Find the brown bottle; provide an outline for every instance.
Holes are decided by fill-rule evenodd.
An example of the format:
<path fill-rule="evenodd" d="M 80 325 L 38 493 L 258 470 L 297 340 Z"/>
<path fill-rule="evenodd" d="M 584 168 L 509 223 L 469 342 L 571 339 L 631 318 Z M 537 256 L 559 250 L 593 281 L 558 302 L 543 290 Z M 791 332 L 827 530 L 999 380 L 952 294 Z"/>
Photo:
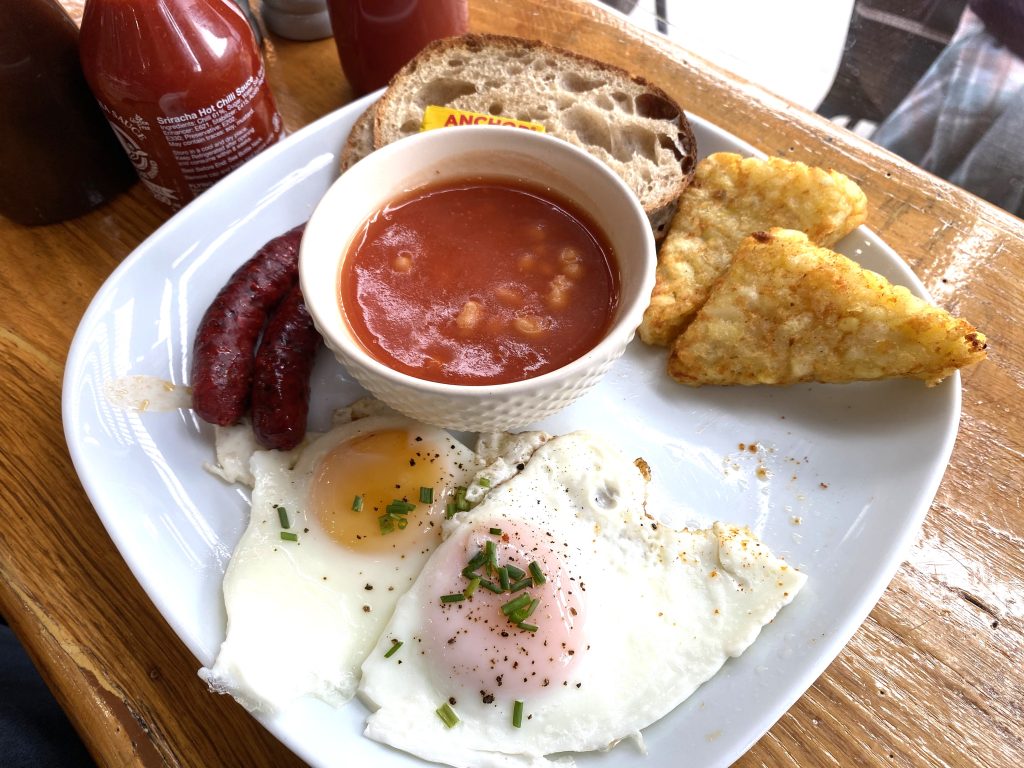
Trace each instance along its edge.
<path fill-rule="evenodd" d="M 252 31 L 238 6 L 228 0 L 87 0 L 81 28 L 81 61 L 90 87 L 148 190 L 159 200 L 175 210 L 283 136 L 283 126 L 265 77 L 263 62 Z"/>
<path fill-rule="evenodd" d="M 80 215 L 129 187 L 136 178 L 88 89 L 80 67 L 78 53 L 78 29 L 56 0 L 0 0 L 0 191 L 0 214 L 26 226 L 50 223 Z"/>

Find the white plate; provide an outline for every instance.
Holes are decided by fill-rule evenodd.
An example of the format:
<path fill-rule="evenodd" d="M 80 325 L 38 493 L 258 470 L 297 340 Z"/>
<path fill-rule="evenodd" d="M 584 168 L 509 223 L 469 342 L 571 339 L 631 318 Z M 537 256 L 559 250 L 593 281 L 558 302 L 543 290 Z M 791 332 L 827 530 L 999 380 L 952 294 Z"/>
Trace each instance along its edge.
<path fill-rule="evenodd" d="M 637 748 L 627 742 L 608 753 L 582 756 L 579 765 L 668 767 L 685 754 L 693 766 L 726 766 L 741 755 L 793 704 L 838 653 L 882 594 L 932 501 L 952 449 L 959 418 L 961 386 L 957 375 L 931 390 L 916 380 L 830 386 L 689 389 L 672 383 L 664 373 L 665 352 L 635 342 L 603 382 L 576 404 L 541 426 L 554 433 L 587 427 L 616 435 L 626 455 L 646 457 L 664 497 L 676 500 L 678 521 L 703 525 L 719 519 L 749 524 L 771 548 L 810 575 L 809 584 L 741 658 L 732 660 L 678 709 L 646 731 L 649 756 L 640 763 Z M 211 665 L 226 628 L 220 590 L 223 571 L 247 521 L 248 494 L 207 474 L 201 465 L 212 457 L 212 433 L 191 411 L 141 412 L 112 407 L 103 393 L 108 380 L 142 374 L 187 383 L 193 332 L 204 310 L 234 269 L 270 238 L 305 220 L 336 174 L 338 154 L 350 126 L 372 96 L 319 120 L 253 160 L 169 220 L 120 265 L 99 291 L 81 322 L 69 355 L 63 390 L 64 431 L 79 476 L 109 535 L 160 612 L 203 665 Z M 366 709 L 357 701 L 338 711 L 315 700 L 304 700 L 262 723 L 305 760 L 319 766 L 421 764 L 360 736 Z M 926 291 L 902 260 L 863 227 L 842 241 L 839 250 L 923 296 Z M 318 360 L 313 386 L 312 426 L 324 427 L 330 410 L 359 396 L 360 390 L 326 353 Z M 696 117 L 691 118 L 701 152 L 755 150 Z M 739 446 L 760 445 L 756 454 Z"/>

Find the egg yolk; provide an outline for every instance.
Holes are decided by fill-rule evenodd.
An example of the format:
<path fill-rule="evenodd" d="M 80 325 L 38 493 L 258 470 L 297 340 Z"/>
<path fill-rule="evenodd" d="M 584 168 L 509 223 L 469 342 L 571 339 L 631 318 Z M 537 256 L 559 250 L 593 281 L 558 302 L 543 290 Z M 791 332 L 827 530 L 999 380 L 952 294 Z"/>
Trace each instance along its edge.
<path fill-rule="evenodd" d="M 459 539 L 448 539 L 444 556 L 431 574 L 430 592 L 439 596 L 462 592 L 468 579 L 461 573 L 467 562 L 493 540 L 498 565 L 512 564 L 528 575 L 531 562 L 539 566 L 544 582 L 517 591 L 497 593 L 478 586 L 470 598 L 453 602 L 432 601 L 425 609 L 428 617 L 423 649 L 442 689 L 455 689 L 489 698 L 522 698 L 540 694 L 550 687 L 576 686 L 575 667 L 587 649 L 584 606 L 585 586 L 572 575 L 564 559 L 556 553 L 557 542 L 545 533 L 506 519 L 465 532 Z M 538 603 L 528 621 L 534 629 L 526 630 L 514 624 L 501 608 L 523 594 Z M 498 582 L 496 575 L 483 575 Z M 491 534 L 492 526 L 502 534 Z"/>
<path fill-rule="evenodd" d="M 323 457 L 314 471 L 310 490 L 309 507 L 327 533 L 342 546 L 360 552 L 410 551 L 416 548 L 434 547 L 440 540 L 440 516 L 451 490 L 451 479 L 446 469 L 445 457 L 438 448 L 417 435 L 401 430 L 386 430 L 360 435 L 336 446 Z M 388 514 L 388 505 L 397 500 L 416 505 L 405 514 L 392 513 L 382 527 L 381 517 Z M 432 503 L 421 502 L 421 489 L 430 489 Z"/>

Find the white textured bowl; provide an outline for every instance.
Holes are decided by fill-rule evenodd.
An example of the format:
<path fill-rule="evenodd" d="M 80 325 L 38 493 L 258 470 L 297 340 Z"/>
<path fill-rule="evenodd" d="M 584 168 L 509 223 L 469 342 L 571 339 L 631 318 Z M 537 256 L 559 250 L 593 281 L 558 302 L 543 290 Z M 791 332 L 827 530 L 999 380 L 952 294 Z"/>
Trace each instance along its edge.
<path fill-rule="evenodd" d="M 344 173 L 328 190 L 308 222 L 301 245 L 299 268 L 301 285 L 307 307 L 326 344 L 356 380 L 379 399 L 412 418 L 455 430 L 476 431 L 504 430 L 522 427 L 556 413 L 588 391 L 623 353 L 641 320 L 653 289 L 656 253 L 650 224 L 636 196 L 613 171 L 592 156 L 560 140 L 527 130 L 493 126 L 469 126 L 424 132 L 379 149 Z M 523 381 L 493 385 L 455 385 L 422 380 L 393 370 L 370 355 L 352 334 L 339 302 L 339 269 L 350 244 L 369 217 L 406 192 L 428 184 L 475 176 L 518 180 L 546 187 L 585 210 L 604 232 L 617 258 L 620 274 L 620 303 L 605 338 L 586 354 L 556 370 Z"/>

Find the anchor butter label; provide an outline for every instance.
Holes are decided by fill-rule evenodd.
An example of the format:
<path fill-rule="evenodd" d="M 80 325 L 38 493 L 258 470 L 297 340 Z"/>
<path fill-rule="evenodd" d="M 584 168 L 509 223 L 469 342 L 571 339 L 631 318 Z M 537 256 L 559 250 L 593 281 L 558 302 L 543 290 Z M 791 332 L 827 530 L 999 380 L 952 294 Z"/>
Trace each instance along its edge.
<path fill-rule="evenodd" d="M 520 128 L 541 132 L 545 132 L 545 127 L 537 123 L 515 119 L 503 116 L 487 114 L 430 105 L 425 108 L 421 129 L 423 131 L 439 128 L 457 127 L 467 125 L 495 125 Z"/>

